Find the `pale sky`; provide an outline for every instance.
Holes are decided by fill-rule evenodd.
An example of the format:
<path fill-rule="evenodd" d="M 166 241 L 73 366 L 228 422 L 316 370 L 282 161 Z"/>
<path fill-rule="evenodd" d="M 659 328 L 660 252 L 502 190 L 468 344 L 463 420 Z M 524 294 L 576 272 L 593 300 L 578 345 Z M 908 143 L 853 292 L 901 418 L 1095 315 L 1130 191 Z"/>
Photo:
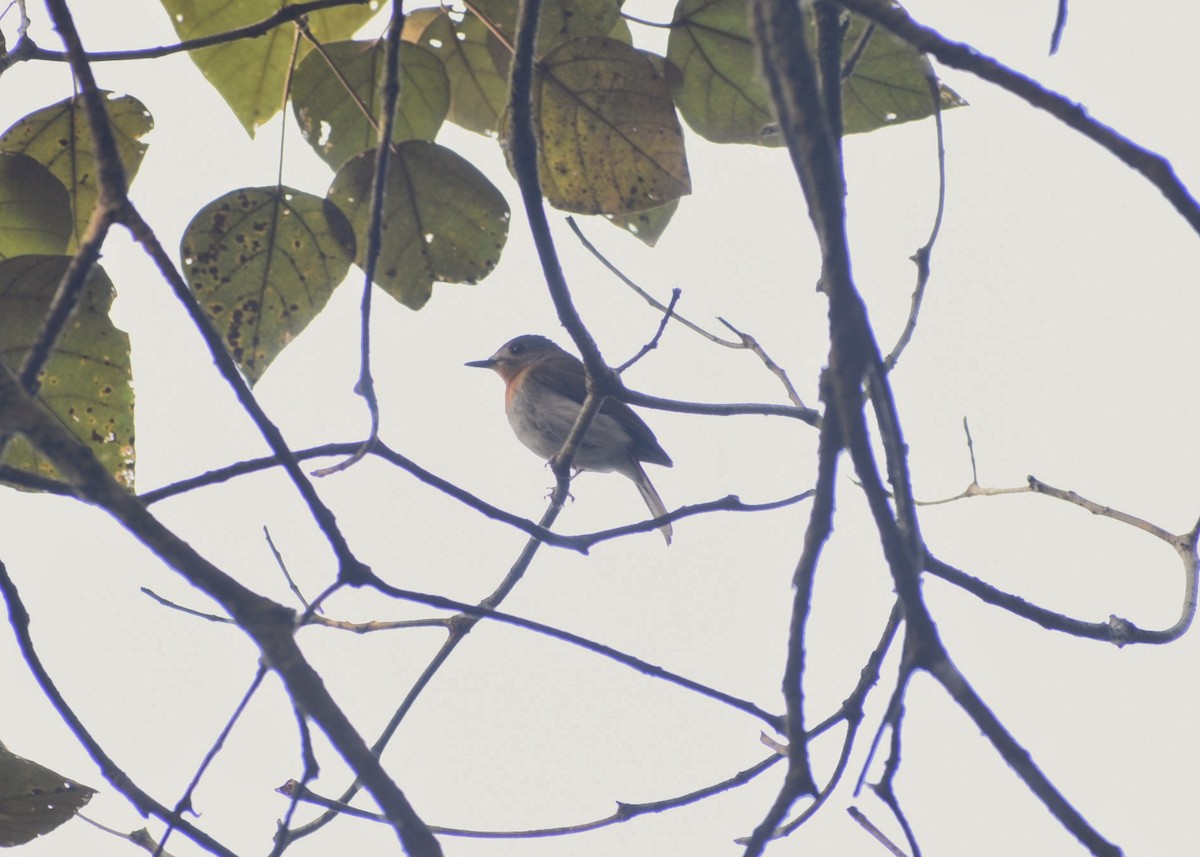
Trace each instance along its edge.
<path fill-rule="evenodd" d="M 982 485 L 1016 487 L 1029 474 L 1181 533 L 1200 515 L 1194 366 L 1200 242 L 1157 191 L 1096 145 L 969 75 L 943 70 L 943 79 L 972 104 L 945 115 L 948 183 L 945 220 L 916 337 L 892 375 L 920 499 L 950 497 L 971 480 L 961 418 L 969 417 Z M 553 640 L 485 622 L 464 642 L 420 698 L 383 760 L 428 824 L 522 830 L 605 817 L 617 802 L 657 801 L 720 781 L 766 756 L 753 719 Z M 167 805 L 176 800 L 252 677 L 257 654 L 242 633 L 162 608 L 138 592 L 144 586 L 197 610 L 213 607 L 101 513 L 73 501 L 0 491 L 0 555 L 27 602 L 39 651 L 67 699 L 133 779 Z M 924 590 L 955 663 L 1057 786 L 1101 833 L 1131 855 L 1194 854 L 1200 647 L 1195 631 L 1173 646 L 1116 648 L 1047 632 L 930 578 Z M 655 532 L 597 546 L 588 557 L 545 548 L 503 609 L 583 635 L 778 711 L 792 577 L 809 508 L 803 504 L 770 514 L 705 516 L 677 522 L 669 549 Z M 518 333 L 543 333 L 566 345 L 534 257 L 515 187 L 493 142 L 447 125 L 439 139 L 482 167 L 514 206 L 509 243 L 495 273 L 476 287 L 440 285 L 419 314 L 377 296 L 374 357 L 386 442 L 432 471 L 517 514 L 538 518 L 553 477 L 510 435 L 497 377 L 464 367 Z M 812 405 L 826 350 L 826 301 L 813 290 L 820 266 L 795 177 L 783 151 L 711 146 L 688 132 L 693 191 L 656 249 L 585 218 L 581 226 L 611 259 L 660 300 L 682 287 L 679 311 L 716 332 L 718 314 L 759 339 Z M 1200 13 L 1185 4 L 1074 3 L 1059 55 L 1046 57 L 1055 3 L 970 4 L 913 0 L 912 15 L 1083 102 L 1092 115 L 1169 158 L 1183 182 L 1200 186 L 1200 117 L 1191 94 L 1200 72 L 1194 41 Z M 1181 612 L 1182 578 L 1175 554 L 1144 534 L 1044 497 L 1017 494 L 922 509 L 924 536 L 936 556 L 1028 600 L 1091 622 L 1117 614 L 1145 628 L 1169 627 Z M 114 317 L 133 339 L 140 491 L 267 451 L 149 261 L 116 232 L 103 261 L 120 294 Z M 926 855 L 1083 854 L 932 680 L 919 676 L 909 694 L 899 795 Z M 96 67 L 101 86 L 141 98 L 157 123 L 131 196 L 169 249 L 198 208 L 229 190 L 275 182 L 281 120 L 273 120 L 251 141 L 186 57 Z M 370 460 L 317 484 L 359 556 L 392 584 L 475 602 L 500 581 L 526 539 L 389 467 Z M 845 141 L 855 276 L 884 349 L 902 329 L 916 275 L 908 258 L 928 235 L 936 194 L 933 126 L 928 120 Z M 305 594 L 316 595 L 337 573 L 334 560 L 285 477 L 270 472 L 160 503 L 153 511 L 207 557 L 257 591 L 294 605 L 261 534 L 266 525 Z M 748 502 L 778 499 L 813 485 L 816 432 L 792 420 L 701 417 L 642 410 L 676 466 L 649 470 L 669 509 L 736 493 Z M 891 580 L 846 463 L 839 485 L 837 526 L 817 576 L 806 688 L 809 722 L 820 721 L 848 695 L 891 607 Z M 323 314 L 270 369 L 255 391 L 293 447 L 362 438 L 369 423 L 354 387 L 361 273 L 355 267 Z M 271 790 L 300 772 L 295 722 L 278 682 L 269 678 L 194 798 L 201 826 L 240 854 L 264 854 L 287 801 Z M 441 840 L 453 856 L 735 855 L 778 791 L 782 764 L 750 785 L 688 808 L 569 838 L 509 841 Z M 299 640 L 355 724 L 371 741 L 444 637 L 436 628 L 355 635 L 313 628 Z M 145 823 L 100 775 L 37 689 L 8 634 L 0 634 L 0 737 L 11 750 L 101 790 L 84 813 L 120 831 Z M 661 347 L 625 375 L 633 389 L 682 400 L 785 402 L 779 383 L 754 360 L 670 325 Z M 554 211 L 550 216 L 578 308 L 610 363 L 622 363 L 653 333 L 659 317 L 589 258 Z M 896 674 L 892 653 L 843 783 L 820 815 L 769 854 L 884 855 L 843 809 L 854 804 L 900 845 L 902 834 L 872 794 L 850 795 Z M 94 50 L 172 43 L 175 38 L 157 2 L 74 3 L 84 45 Z M 584 474 L 558 527 L 580 533 L 644 519 L 634 486 L 612 475 Z M 0 80 L 0 127 L 71 94 L 66 67 L 22 64 Z M 384 826 L 344 818 L 288 853 L 399 853 L 394 835 Z M 76 820 L 24 849 L 27 855 L 129 855 L 135 848 Z M 328 604 L 328 616 L 363 622 L 440 614 L 351 591 Z M 332 176 L 289 127 L 284 182 L 323 195 Z M 313 790 L 334 797 L 348 778 L 321 738 L 322 775 Z M 827 778 L 840 746 L 833 734 L 813 746 L 817 781 Z M 669 4 L 628 2 L 628 12 L 663 20 Z M 37 42 L 58 47 L 36 3 Z M 199 851 L 177 834 L 167 848 L 180 857 Z"/>

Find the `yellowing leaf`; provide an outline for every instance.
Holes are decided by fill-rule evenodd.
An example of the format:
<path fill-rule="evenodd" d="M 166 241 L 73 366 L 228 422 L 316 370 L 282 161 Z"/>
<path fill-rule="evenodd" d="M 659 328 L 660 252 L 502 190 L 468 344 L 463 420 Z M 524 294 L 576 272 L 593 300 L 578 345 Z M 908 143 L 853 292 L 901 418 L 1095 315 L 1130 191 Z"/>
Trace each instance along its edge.
<path fill-rule="evenodd" d="M 476 284 L 494 268 L 508 236 L 509 208 L 502 195 L 475 166 L 450 150 L 428 141 L 412 140 L 399 143 L 389 161 L 382 218 L 382 245 L 374 281 L 394 298 L 412 309 L 420 309 L 430 298 L 434 281 Z M 364 265 L 370 216 L 370 199 L 376 156 L 372 150 L 352 159 L 338 172 L 327 195 L 348 215 L 358 240 L 357 264 Z"/>
<path fill-rule="evenodd" d="M 181 249 L 186 279 L 229 351 L 252 384 L 258 380 L 275 357 L 307 326 L 326 304 L 334 288 L 344 279 L 354 254 L 354 238 L 344 214 L 325 199 L 287 188 L 241 188 L 214 200 L 197 213 L 185 231 Z"/>
<path fill-rule="evenodd" d="M 534 85 L 534 115 L 542 190 L 552 206 L 579 213 L 620 215 L 660 207 L 690 192 L 690 180 L 682 134 L 667 86 L 644 55 L 629 46 L 601 36 L 569 40 L 545 57 Z"/>
<path fill-rule="evenodd" d="M 541 7 L 538 25 L 537 52 L 541 57 L 566 40 L 578 37 L 610 35 L 619 19 L 621 0 L 544 0 Z M 472 5 L 482 16 L 499 30 L 512 46 L 515 39 L 518 0 L 476 0 Z"/>
<path fill-rule="evenodd" d="M 53 830 L 74 816 L 95 795 L 95 790 L 66 778 L 43 766 L 16 755 L 0 744 L 0 847 L 12 847 L 26 843 Z"/>
<path fill-rule="evenodd" d="M 0 259 L 30 254 L 56 254 L 66 251 L 72 228 L 69 195 L 59 180 L 37 161 L 24 154 L 0 154 Z"/>
<path fill-rule="evenodd" d="M 55 345 L 39 377 L 39 396 L 63 424 L 88 446 L 107 471 L 128 488 L 134 484 L 134 404 L 128 335 L 114 326 L 108 316 L 115 290 L 102 268 L 94 266 L 73 316 Z M 26 255 L 0 262 L 0 359 L 15 372 L 32 345 L 51 304 L 51 300 L 72 258 L 65 256 Z M 9 443 L 0 462 L 50 478 L 59 478 L 54 468 L 33 446 L 18 436 Z"/>
<path fill-rule="evenodd" d="M 92 137 L 81 99 L 72 97 L 25 116 L 0 136 L 0 151 L 26 154 L 46 167 L 69 191 L 74 224 L 69 253 L 75 250 L 90 218 L 98 195 L 97 168 Z M 153 129 L 153 120 L 143 104 L 131 95 L 117 96 L 104 92 L 104 103 L 117 144 L 118 154 L 124 168 L 127 186 L 135 178 L 148 146 L 140 139 Z"/>
<path fill-rule="evenodd" d="M 507 92 L 507 79 L 498 69 L 488 44 L 494 38 L 483 23 L 469 13 L 456 22 L 446 10 L 439 8 L 422 8 L 409 13 L 405 19 L 404 39 L 417 42 L 435 53 L 442 61 L 450 82 L 450 105 L 448 117 L 452 122 L 477 133 L 494 134 L 505 107 Z"/>
<path fill-rule="evenodd" d="M 383 103 L 380 88 L 385 72 L 385 45 L 380 41 L 360 42 L 347 41 L 326 45 L 324 49 L 329 61 L 318 51 L 310 52 L 294 74 L 292 89 L 294 111 L 303 135 L 319 156 L 335 170 L 352 157 L 377 145 L 378 135 L 376 124 L 382 113 Z M 433 139 L 445 118 L 450 99 L 449 81 L 441 62 L 433 53 L 418 45 L 402 44 L 400 53 L 401 67 L 400 96 L 396 109 L 392 140 Z M 329 60 L 337 70 L 336 74 L 330 67 Z"/>
<path fill-rule="evenodd" d="M 227 103 L 249 134 L 279 111 L 284 99 L 284 89 L 295 36 L 295 24 L 289 23 L 254 39 L 241 39 L 189 52 L 199 69 Z M 263 21 L 285 6 L 297 5 L 293 0 L 160 0 L 182 41 L 222 33 Z M 312 34 L 323 44 L 349 38 L 380 8 L 377 0 L 360 6 L 346 6 L 310 13 L 307 17 Z M 312 47 L 301 39 L 297 59 L 303 58 Z"/>

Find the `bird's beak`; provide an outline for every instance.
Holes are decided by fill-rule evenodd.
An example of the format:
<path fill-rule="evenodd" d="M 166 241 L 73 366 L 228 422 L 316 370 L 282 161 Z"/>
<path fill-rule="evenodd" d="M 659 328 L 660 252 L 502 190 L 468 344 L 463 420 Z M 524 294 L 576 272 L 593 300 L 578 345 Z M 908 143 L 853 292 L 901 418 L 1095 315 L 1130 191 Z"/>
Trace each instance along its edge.
<path fill-rule="evenodd" d="M 494 358 L 486 358 L 488 359 L 467 362 L 464 365 L 468 367 L 479 368 L 494 368 L 497 362 Z"/>

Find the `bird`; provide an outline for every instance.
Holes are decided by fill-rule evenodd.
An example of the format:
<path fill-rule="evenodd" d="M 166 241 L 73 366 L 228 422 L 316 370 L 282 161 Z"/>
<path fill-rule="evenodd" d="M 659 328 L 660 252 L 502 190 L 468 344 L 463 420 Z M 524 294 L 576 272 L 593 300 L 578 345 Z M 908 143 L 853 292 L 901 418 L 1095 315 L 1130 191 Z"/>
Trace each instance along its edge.
<path fill-rule="evenodd" d="M 549 461 L 559 452 L 577 418 L 586 394 L 586 377 L 584 363 L 543 335 L 527 334 L 513 338 L 487 359 L 468 362 L 465 366 L 493 369 L 505 381 L 505 409 L 510 426 L 518 439 L 535 454 Z M 606 397 L 576 452 L 572 465 L 579 470 L 619 473 L 633 481 L 654 519 L 669 513 L 660 496 L 643 469 L 643 462 L 671 467 L 674 463 L 646 423 L 625 402 Z M 669 546 L 674 531 L 668 521 L 659 528 Z"/>

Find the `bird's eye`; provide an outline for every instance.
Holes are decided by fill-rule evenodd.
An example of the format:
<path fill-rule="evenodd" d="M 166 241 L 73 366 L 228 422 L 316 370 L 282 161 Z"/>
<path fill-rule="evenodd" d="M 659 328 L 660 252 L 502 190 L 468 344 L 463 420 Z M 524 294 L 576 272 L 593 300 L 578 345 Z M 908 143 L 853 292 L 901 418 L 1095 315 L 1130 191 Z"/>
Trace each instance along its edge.
<path fill-rule="evenodd" d="M 520 344 L 512 344 L 509 349 L 510 353 L 515 354 L 513 355 L 520 354 L 524 350 L 524 346 Z"/>

